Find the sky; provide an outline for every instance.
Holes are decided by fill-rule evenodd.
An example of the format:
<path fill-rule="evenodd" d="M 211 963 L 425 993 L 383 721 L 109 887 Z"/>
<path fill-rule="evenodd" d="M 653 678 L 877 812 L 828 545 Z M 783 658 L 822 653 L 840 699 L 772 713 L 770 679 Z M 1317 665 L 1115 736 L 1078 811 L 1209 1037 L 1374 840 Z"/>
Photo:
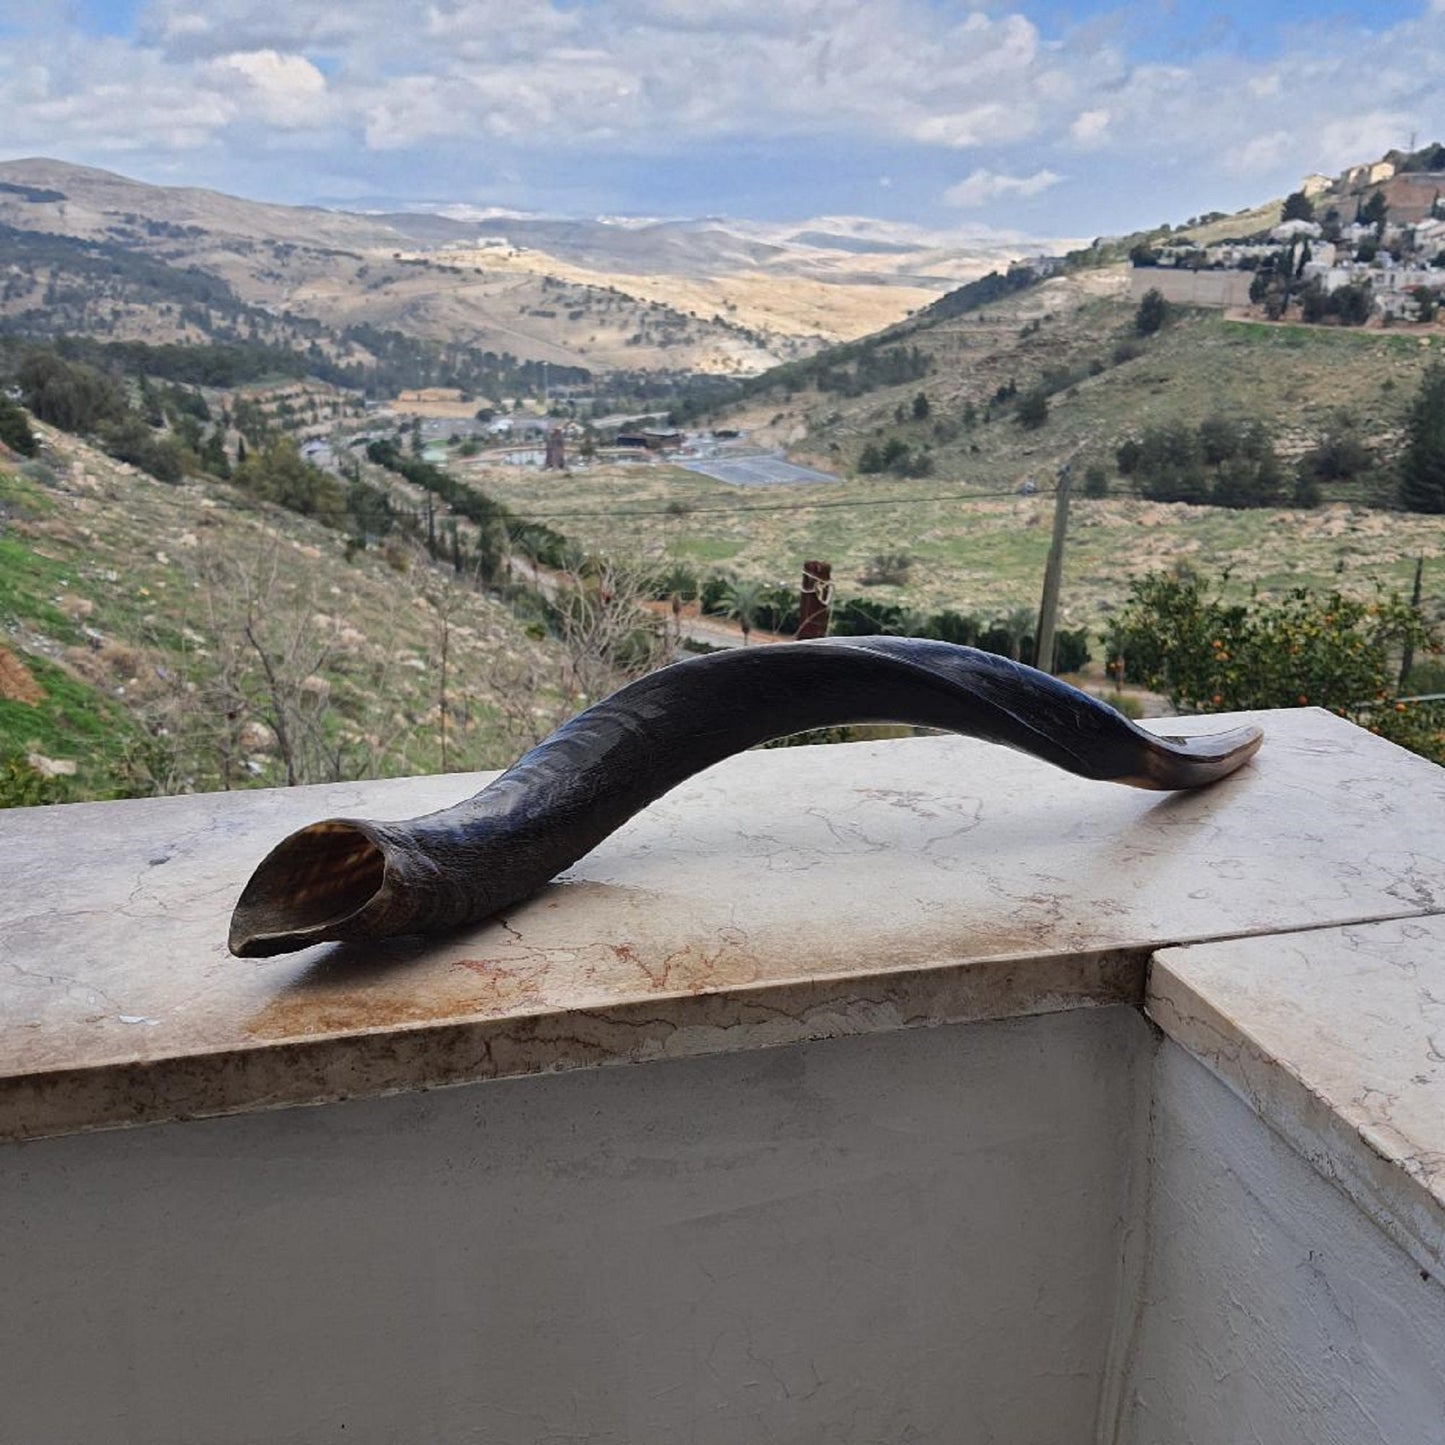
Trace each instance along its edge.
<path fill-rule="evenodd" d="M 1392 148 L 1445 138 L 1445 0 L 420 0 L 0 0 L 0 157 L 46 156 L 105 168 L 154 183 L 198 185 L 259 199 L 356 207 L 492 206 L 558 215 L 721 216 L 779 222 L 818 216 L 872 216 L 951 232 L 1081 238 L 1243 207 Z"/>

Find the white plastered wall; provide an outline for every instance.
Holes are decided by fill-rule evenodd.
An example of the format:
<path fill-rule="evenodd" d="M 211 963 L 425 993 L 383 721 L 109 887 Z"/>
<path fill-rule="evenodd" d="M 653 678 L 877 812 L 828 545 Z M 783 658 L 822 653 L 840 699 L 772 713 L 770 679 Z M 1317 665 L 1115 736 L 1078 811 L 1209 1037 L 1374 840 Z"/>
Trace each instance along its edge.
<path fill-rule="evenodd" d="M 1195 1059 L 1122 1007 L 995 1023 L 944 1027 L 7 1146 L 0 1161 L 0 1440 L 50 1445 L 448 1441 L 509 1445 L 594 1441 L 617 1445 L 728 1445 L 756 1441 L 1006 1445 L 1445 1445 L 1445 1292 Z"/>
<path fill-rule="evenodd" d="M 1103 1420 L 1100 1439 L 1116 1445 L 1445 1445 L 1445 1290 L 1191 1055 L 1165 1039 L 1153 1064 L 1151 1160 L 1141 1239 L 1142 1267 L 1116 1429 Z"/>
<path fill-rule="evenodd" d="M 920 1030 L 11 1146 L 0 1152 L 0 1391 L 7 1439 L 31 1445 L 229 1445 L 428 1441 L 508 1445 L 593 1441 L 617 1445 L 737 1445 L 741 1442 L 995 1442 L 999 1445 L 1090 1445 L 1110 1341 L 1131 1167 L 1142 1125 L 1150 1029 L 1131 1009 L 1109 1008 L 1012 1021 Z"/>

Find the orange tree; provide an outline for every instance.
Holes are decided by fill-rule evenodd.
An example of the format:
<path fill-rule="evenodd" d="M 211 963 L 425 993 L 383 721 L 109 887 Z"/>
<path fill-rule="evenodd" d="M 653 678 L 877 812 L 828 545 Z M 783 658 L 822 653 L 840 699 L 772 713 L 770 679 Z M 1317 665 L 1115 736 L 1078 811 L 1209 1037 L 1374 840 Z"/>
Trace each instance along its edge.
<path fill-rule="evenodd" d="M 1445 711 L 1437 704 L 1404 702 L 1396 694 L 1400 660 L 1405 652 L 1439 651 L 1439 641 L 1414 608 L 1394 594 L 1381 594 L 1369 601 L 1298 587 L 1277 602 L 1253 598 L 1249 604 L 1225 604 L 1215 588 L 1194 577 L 1155 573 L 1136 582 L 1109 639 L 1110 672 L 1121 679 L 1124 673 L 1166 694 L 1177 708 L 1200 712 L 1300 706 L 1323 706 L 1438 762 L 1445 763 Z"/>

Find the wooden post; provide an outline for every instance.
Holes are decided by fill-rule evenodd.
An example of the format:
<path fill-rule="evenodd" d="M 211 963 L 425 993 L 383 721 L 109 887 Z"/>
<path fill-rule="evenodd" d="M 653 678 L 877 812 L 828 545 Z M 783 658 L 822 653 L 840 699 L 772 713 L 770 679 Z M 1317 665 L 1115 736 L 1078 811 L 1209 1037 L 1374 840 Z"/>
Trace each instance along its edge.
<path fill-rule="evenodd" d="M 795 635 L 797 641 L 824 637 L 827 633 L 832 594 L 831 567 L 829 563 L 820 561 L 804 561 L 803 576 L 800 592 L 799 623 Z"/>
<path fill-rule="evenodd" d="M 1413 647 L 1408 641 L 1403 648 L 1397 691 L 1403 693 L 1406 689 L 1408 676 L 1413 666 Z M 1423 556 L 1418 556 L 1416 562 L 1411 602 L 1412 609 L 1419 615 L 1422 591 L 1423 569 Z"/>
<path fill-rule="evenodd" d="M 1066 462 L 1058 472 L 1053 532 L 1044 578 L 1036 640 L 1034 666 L 1046 672 L 1053 672 L 1056 622 L 1066 537 L 1070 490 L 1072 478 L 1072 462 Z"/>

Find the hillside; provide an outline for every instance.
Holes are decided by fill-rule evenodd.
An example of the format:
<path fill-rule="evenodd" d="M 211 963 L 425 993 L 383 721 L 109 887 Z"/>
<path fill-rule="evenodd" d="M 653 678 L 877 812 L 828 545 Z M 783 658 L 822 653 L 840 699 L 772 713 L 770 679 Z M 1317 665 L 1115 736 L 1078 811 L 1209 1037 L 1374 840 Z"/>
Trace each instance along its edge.
<path fill-rule="evenodd" d="M 1029 475 L 1046 476 L 1068 456 L 1113 467 L 1117 445 L 1146 426 L 1221 416 L 1265 421 L 1288 458 L 1302 453 L 1343 409 L 1369 446 L 1387 449 L 1397 440 L 1403 413 L 1427 363 L 1445 350 L 1445 329 L 1355 330 L 1236 321 L 1217 311 L 1182 311 L 1161 333 L 1146 340 L 1136 334 L 1125 268 L 1110 267 L 1051 278 L 971 313 L 892 329 L 883 342 L 919 351 L 929 371 L 919 381 L 875 388 L 853 398 L 807 389 L 791 397 L 777 387 L 754 398 L 740 419 L 783 432 L 797 452 L 853 468 L 865 444 L 897 434 L 917 449 L 930 447 L 936 476 L 952 476 L 983 487 L 1016 486 Z M 1049 419 L 1035 431 L 1021 427 L 1011 406 L 994 403 L 1000 386 L 1024 394 L 1041 385 L 1049 392 Z M 908 410 L 920 390 L 930 399 L 928 421 L 898 423 L 898 408 Z"/>
<path fill-rule="evenodd" d="M 373 216 L 247 201 L 208 190 L 150 186 L 113 174 L 48 159 L 0 162 L 0 227 L 6 227 L 0 276 L 0 324 L 52 335 L 64 328 L 148 341 L 252 338 L 290 343 L 305 331 L 331 352 L 343 346 L 336 334 L 363 325 L 556 365 L 602 369 L 749 374 L 824 345 L 874 330 L 1028 246 L 910 232 L 901 242 L 877 224 L 830 220 L 791 227 L 734 226 L 722 221 L 638 223 L 393 213 Z"/>
<path fill-rule="evenodd" d="M 748 397 L 724 415 L 751 440 L 841 474 L 837 484 L 743 489 L 661 467 L 578 474 L 560 500 L 553 482 L 514 471 L 479 472 L 487 489 L 524 514 L 547 517 L 591 545 L 669 556 L 705 575 L 713 570 L 791 584 L 804 557 L 831 560 L 838 593 L 929 612 L 945 606 L 991 618 L 1036 608 L 1049 537 L 1054 473 L 1070 457 L 1077 477 L 1098 466 L 1112 495 L 1096 500 L 1075 494 L 1063 598 L 1065 622 L 1102 632 L 1136 576 L 1186 564 L 1210 575 L 1230 568 L 1233 596 L 1257 586 L 1273 595 L 1303 584 L 1369 593 L 1377 582 L 1407 591 L 1415 559 L 1445 556 L 1445 519 L 1378 510 L 1369 505 L 1387 485 L 1383 469 L 1399 445 L 1403 418 L 1428 363 L 1445 353 L 1445 331 L 1355 330 L 1236 322 L 1216 312 L 1188 311 L 1150 339 L 1137 336 L 1124 270 L 1116 265 L 1035 281 L 963 314 L 915 318 L 872 339 L 755 380 Z M 1374 462 L 1375 470 L 1329 486 L 1321 510 L 1231 509 L 1139 500 L 1116 466 L 1118 445 L 1148 428 L 1217 418 L 1265 423 L 1285 468 L 1343 424 Z M 864 449 L 894 441 L 929 461 L 925 475 L 857 472 Z M 1035 430 L 1019 425 L 1016 397 L 997 402 L 1000 387 L 1024 394 L 1043 380 L 1051 385 L 1046 420 Z M 1425 602 L 1432 617 L 1445 616 L 1445 573 L 1427 565 Z M 902 557 L 901 580 L 862 582 L 880 558 Z M 907 380 L 871 385 L 890 353 L 906 361 Z M 919 394 L 927 399 L 927 416 L 914 416 Z"/>
<path fill-rule="evenodd" d="M 417 550 L 363 551 L 350 556 L 342 534 L 208 480 L 164 485 L 60 432 L 39 426 L 42 457 L 24 462 L 0 449 L 0 779 L 30 776 L 21 760 L 33 754 L 40 769 L 62 773 L 67 797 L 89 797 L 426 772 L 503 766 L 572 703 L 558 700 L 567 660 L 558 646 L 499 602 L 459 584 Z M 440 708 L 446 696 L 446 757 Z"/>

